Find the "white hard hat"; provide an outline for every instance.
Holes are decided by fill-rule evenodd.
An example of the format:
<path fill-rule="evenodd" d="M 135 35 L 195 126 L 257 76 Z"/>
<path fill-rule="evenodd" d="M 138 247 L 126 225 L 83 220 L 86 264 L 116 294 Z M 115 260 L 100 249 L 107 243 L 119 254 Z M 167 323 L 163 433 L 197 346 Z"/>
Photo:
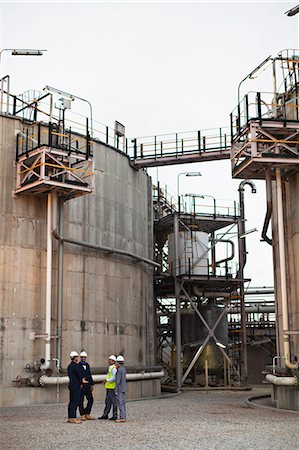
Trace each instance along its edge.
<path fill-rule="evenodd" d="M 72 351 L 70 354 L 70 358 L 72 359 L 77 356 L 79 356 L 79 355 L 76 351 Z"/>
<path fill-rule="evenodd" d="M 120 362 L 124 362 L 124 357 L 121 355 L 119 355 L 116 359 L 116 361 Z"/>
<path fill-rule="evenodd" d="M 108 359 L 115 361 L 116 361 L 116 356 L 114 355 L 110 355 Z"/>
<path fill-rule="evenodd" d="M 83 350 L 80 354 L 80 357 L 87 357 L 88 356 L 86 352 L 84 351 Z"/>

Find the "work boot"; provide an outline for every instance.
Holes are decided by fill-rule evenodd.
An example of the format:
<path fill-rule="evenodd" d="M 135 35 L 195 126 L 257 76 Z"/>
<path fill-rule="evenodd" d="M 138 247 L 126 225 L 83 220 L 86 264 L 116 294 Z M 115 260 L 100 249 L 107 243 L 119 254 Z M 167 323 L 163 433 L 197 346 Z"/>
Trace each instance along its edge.
<path fill-rule="evenodd" d="M 97 418 L 99 419 L 108 419 L 108 416 L 101 415 L 103 416 L 99 417 Z"/>
<path fill-rule="evenodd" d="M 118 419 L 116 419 L 115 422 L 117 423 L 121 423 L 126 422 L 126 419 L 122 418 Z"/>
<path fill-rule="evenodd" d="M 86 421 L 87 420 L 86 415 L 82 415 L 81 417 L 81 421 Z"/>
<path fill-rule="evenodd" d="M 110 418 L 109 419 L 109 420 L 113 420 L 113 421 L 117 420 L 117 417 L 112 417 Z"/>
<path fill-rule="evenodd" d="M 85 420 L 95 420 L 95 417 L 92 416 L 88 414 L 85 414 Z"/>
<path fill-rule="evenodd" d="M 81 420 L 74 418 L 69 418 L 68 421 L 68 423 L 81 424 Z"/>

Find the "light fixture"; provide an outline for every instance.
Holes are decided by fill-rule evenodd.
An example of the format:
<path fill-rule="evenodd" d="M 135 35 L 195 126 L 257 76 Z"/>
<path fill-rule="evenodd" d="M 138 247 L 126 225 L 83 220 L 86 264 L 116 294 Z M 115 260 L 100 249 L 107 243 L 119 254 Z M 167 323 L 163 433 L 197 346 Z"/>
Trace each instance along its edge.
<path fill-rule="evenodd" d="M 38 50 L 32 49 L 11 49 L 12 52 L 11 55 L 16 56 L 41 56 L 44 54 L 42 53 L 48 50 L 43 49 L 36 49 Z"/>
<path fill-rule="evenodd" d="M 72 101 L 75 99 L 75 98 L 76 97 L 71 94 L 56 88 L 47 85 L 42 89 L 47 92 L 56 94 Z"/>
<path fill-rule="evenodd" d="M 240 234 L 239 238 L 243 238 L 249 234 L 255 232 L 259 231 L 256 229 L 258 228 L 255 228 L 251 229 L 245 232 L 241 235 Z"/>
<path fill-rule="evenodd" d="M 296 15 L 299 11 L 299 5 L 296 6 L 285 12 L 286 15 L 290 17 Z"/>

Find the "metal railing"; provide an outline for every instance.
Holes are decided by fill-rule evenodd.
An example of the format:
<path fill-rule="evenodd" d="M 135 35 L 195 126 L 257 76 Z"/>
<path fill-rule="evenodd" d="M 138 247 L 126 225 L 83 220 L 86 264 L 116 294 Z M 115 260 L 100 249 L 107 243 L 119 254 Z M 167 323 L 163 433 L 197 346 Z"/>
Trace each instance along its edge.
<path fill-rule="evenodd" d="M 18 133 L 16 137 L 16 162 L 24 155 L 28 156 L 30 152 L 43 146 L 64 150 L 68 152 L 88 159 L 92 156 L 91 145 L 91 141 L 88 130 L 88 119 L 87 121 L 85 135 L 74 133 L 72 129 L 62 130 L 56 123 L 48 123 L 47 125 L 40 123 L 33 123 L 23 128 L 23 130 Z"/>
<path fill-rule="evenodd" d="M 168 156 L 178 156 L 192 154 L 199 154 L 222 150 L 229 150 L 231 138 L 228 128 L 217 128 L 215 129 L 211 129 L 186 132 L 174 133 L 152 136 L 143 137 L 132 139 L 127 148 L 127 152 L 132 159 L 147 159 L 152 158 L 156 159 Z"/>
<path fill-rule="evenodd" d="M 299 121 L 299 97 L 295 93 L 292 95 L 287 93 L 279 94 L 275 97 L 273 93 L 267 92 L 249 92 L 241 101 L 233 111 L 230 116 L 231 120 L 231 132 L 232 140 L 241 135 L 250 120 L 265 121 L 280 121 L 284 122 L 291 121 Z"/>

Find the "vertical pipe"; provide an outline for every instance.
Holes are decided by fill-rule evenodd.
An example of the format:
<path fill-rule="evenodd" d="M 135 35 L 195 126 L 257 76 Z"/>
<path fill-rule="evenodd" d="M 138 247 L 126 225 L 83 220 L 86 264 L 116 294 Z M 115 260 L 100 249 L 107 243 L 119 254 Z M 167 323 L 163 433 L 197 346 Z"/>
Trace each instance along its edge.
<path fill-rule="evenodd" d="M 242 378 L 243 384 L 247 384 L 248 373 L 247 350 L 246 316 L 245 304 L 244 291 L 244 267 L 246 263 L 246 253 L 245 238 L 240 238 L 240 236 L 244 235 L 245 229 L 245 219 L 244 196 L 244 188 L 240 189 L 239 187 L 240 218 L 238 221 L 238 239 L 239 261 L 239 270 L 238 275 L 240 279 L 240 287 L 239 291 L 240 295 L 241 319 L 242 335 L 242 355 L 241 368 Z"/>
<path fill-rule="evenodd" d="M 290 361 L 290 353 L 289 336 L 285 333 L 289 330 L 288 319 L 288 310 L 287 295 L 286 272 L 285 249 L 284 233 L 283 212 L 282 185 L 281 178 L 281 171 L 278 167 L 276 170 L 275 168 L 276 178 L 277 209 L 278 240 L 279 253 L 280 273 L 281 299 L 282 311 L 283 340 L 284 357 L 286 361 Z"/>
<path fill-rule="evenodd" d="M 62 313 L 63 291 L 63 257 L 64 247 L 63 249 L 64 244 L 62 238 L 58 242 L 58 271 L 57 302 L 57 358 L 60 363 L 62 356 Z M 59 201 L 59 218 L 58 231 L 60 236 L 63 236 L 64 212 L 64 201 L 62 197 Z"/>
<path fill-rule="evenodd" d="M 51 354 L 51 296 L 52 274 L 52 195 L 50 192 L 48 195 L 47 210 L 47 254 L 46 277 L 46 328 L 45 351 L 45 363 L 43 367 L 44 368 L 48 367 L 50 362 Z"/>
<path fill-rule="evenodd" d="M 180 300 L 180 291 L 179 282 L 177 278 L 178 272 L 179 246 L 179 216 L 177 212 L 174 215 L 174 278 L 175 286 L 176 308 L 175 322 L 176 338 L 176 383 L 177 389 L 181 389 L 181 380 L 182 376 L 181 371 L 181 323 Z"/>
<path fill-rule="evenodd" d="M 211 255 L 212 271 L 212 275 L 215 276 L 216 276 L 216 253 L 215 244 L 216 246 L 215 237 L 215 233 L 213 230 L 211 233 Z"/>

